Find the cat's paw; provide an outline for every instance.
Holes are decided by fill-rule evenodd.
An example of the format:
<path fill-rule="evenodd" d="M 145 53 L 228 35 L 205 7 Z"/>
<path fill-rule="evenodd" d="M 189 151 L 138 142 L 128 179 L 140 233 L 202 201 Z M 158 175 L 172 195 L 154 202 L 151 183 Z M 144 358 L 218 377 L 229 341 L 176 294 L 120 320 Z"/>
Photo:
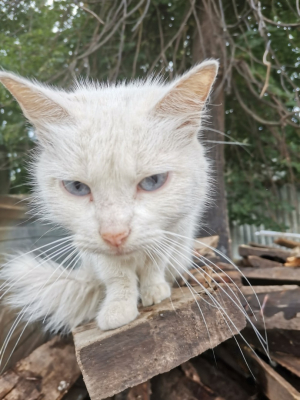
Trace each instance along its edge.
<path fill-rule="evenodd" d="M 103 306 L 99 313 L 97 317 L 97 323 L 101 330 L 108 330 L 115 329 L 122 326 L 127 324 L 135 319 L 138 315 L 137 305 L 132 301 L 114 301 Z"/>
<path fill-rule="evenodd" d="M 165 282 L 163 282 L 155 285 L 148 286 L 141 288 L 141 298 L 143 306 L 148 306 L 159 303 L 163 300 L 171 296 L 171 289 L 169 284 Z"/>

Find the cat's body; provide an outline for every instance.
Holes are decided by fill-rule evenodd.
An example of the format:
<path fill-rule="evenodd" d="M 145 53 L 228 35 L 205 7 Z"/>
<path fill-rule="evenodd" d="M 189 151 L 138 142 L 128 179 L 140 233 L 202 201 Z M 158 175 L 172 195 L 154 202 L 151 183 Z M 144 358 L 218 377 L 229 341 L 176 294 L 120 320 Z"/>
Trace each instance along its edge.
<path fill-rule="evenodd" d="M 3 268 L 2 277 L 10 284 L 10 301 L 13 306 L 23 308 L 22 315 L 29 320 L 46 319 L 48 328 L 54 330 L 71 329 L 84 321 L 96 318 L 100 329 L 113 329 L 132 321 L 138 315 L 137 306 L 139 296 L 145 306 L 157 303 L 170 296 L 172 281 L 189 267 L 194 235 L 207 198 L 209 177 L 208 166 L 203 147 L 197 138 L 205 104 L 217 72 L 217 62 L 207 61 L 195 67 L 181 78 L 170 84 L 163 85 L 155 80 L 114 86 L 81 85 L 73 92 L 56 91 L 1 71 L 0 80 L 18 100 L 26 116 L 36 127 L 39 149 L 33 164 L 32 173 L 35 184 L 36 213 L 68 229 L 71 233 L 72 248 L 79 251 L 76 268 L 68 270 L 58 266 L 51 260 L 43 260 L 27 254 L 10 262 Z"/>

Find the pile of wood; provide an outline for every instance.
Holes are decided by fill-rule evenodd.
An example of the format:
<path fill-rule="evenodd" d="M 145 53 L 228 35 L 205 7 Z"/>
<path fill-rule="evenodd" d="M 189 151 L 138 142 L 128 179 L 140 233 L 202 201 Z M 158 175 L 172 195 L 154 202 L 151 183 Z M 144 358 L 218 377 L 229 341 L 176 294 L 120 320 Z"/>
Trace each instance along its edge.
<path fill-rule="evenodd" d="M 231 263 L 222 261 L 215 253 L 196 242 L 194 260 L 199 266 L 183 276 L 179 284 L 184 287 L 187 281 L 193 288 L 194 298 L 186 287 L 174 289 L 171 303 L 167 300 L 155 306 L 140 309 L 140 317 L 129 325 L 113 331 L 101 332 L 93 322 L 73 331 L 75 347 L 71 338 L 56 337 L 39 347 L 0 377 L 0 400 L 28 399 L 35 400 L 89 400 L 204 400 L 291 400 L 300 400 L 300 288 L 299 243 L 278 239 L 272 247 L 265 247 L 252 243 L 240 246 L 239 273 Z M 200 283 L 225 307 L 237 329 L 229 328 L 221 314 L 216 308 L 211 306 L 211 297 L 203 293 Z M 225 293 L 231 290 L 239 295 L 242 308 L 246 311 L 249 317 L 246 327 L 244 318 Z M 264 337 L 268 336 L 268 350 L 270 359 L 266 353 L 266 344 L 258 339 L 253 327 Z M 211 247 L 217 246 L 217 237 L 206 243 Z M 202 256 L 206 258 L 206 262 L 214 271 L 204 265 Z M 198 311 L 199 303 L 203 314 Z"/>
<path fill-rule="evenodd" d="M 266 283 L 267 281 L 271 281 L 276 284 L 281 284 L 300 283 L 300 242 L 291 241 L 284 238 L 279 238 L 273 242 L 278 246 L 267 247 L 253 243 L 239 246 L 239 253 L 242 258 L 239 264 L 242 268 L 244 275 L 253 283 L 260 281 Z"/>

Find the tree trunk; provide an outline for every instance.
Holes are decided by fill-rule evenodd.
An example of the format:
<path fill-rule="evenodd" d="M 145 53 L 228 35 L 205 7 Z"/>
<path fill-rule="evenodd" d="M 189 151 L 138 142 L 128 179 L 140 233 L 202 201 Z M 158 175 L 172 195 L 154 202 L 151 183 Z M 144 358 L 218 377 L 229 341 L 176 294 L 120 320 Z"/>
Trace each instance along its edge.
<path fill-rule="evenodd" d="M 231 245 L 228 220 L 227 207 L 224 179 L 224 144 L 213 143 L 218 141 L 223 142 L 225 138 L 220 132 L 224 132 L 225 128 L 224 123 L 224 113 L 225 115 L 224 101 L 223 72 L 224 74 L 223 55 L 226 50 L 226 46 L 221 26 L 221 22 L 215 14 L 213 0 L 205 1 L 198 0 L 197 5 L 197 13 L 200 25 L 195 33 L 193 51 L 193 61 L 196 63 L 204 60 L 208 58 L 215 58 L 220 60 L 220 68 L 217 81 L 214 87 L 214 91 L 207 111 L 209 116 L 205 124 L 207 129 L 203 128 L 201 140 L 207 149 L 207 154 L 212 163 L 212 167 L 211 174 L 213 178 L 213 185 L 210 206 L 204 216 L 198 236 L 220 235 L 218 249 L 228 256 L 231 257 Z"/>
<path fill-rule="evenodd" d="M 10 182 L 10 173 L 9 164 L 8 151 L 7 149 L 4 145 L 0 145 L 0 195 L 3 195 L 8 193 L 9 192 Z"/>

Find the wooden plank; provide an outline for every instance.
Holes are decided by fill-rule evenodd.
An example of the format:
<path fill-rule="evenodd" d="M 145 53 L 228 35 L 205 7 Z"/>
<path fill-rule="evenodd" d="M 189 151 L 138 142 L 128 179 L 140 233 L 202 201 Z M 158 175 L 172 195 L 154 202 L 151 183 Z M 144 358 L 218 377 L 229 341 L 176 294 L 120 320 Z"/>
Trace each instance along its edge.
<path fill-rule="evenodd" d="M 259 329 L 264 329 L 264 322 L 267 329 L 277 329 L 300 330 L 300 289 L 297 285 L 290 286 L 286 285 L 284 286 L 271 287 L 265 286 L 250 288 L 252 287 L 240 287 L 245 296 L 256 318 L 256 320 L 252 314 L 244 299 L 242 299 L 242 302 L 249 315 L 252 322 Z M 254 294 L 253 289 L 255 290 L 260 303 L 263 307 L 263 314 L 261 311 L 260 307 Z"/>
<path fill-rule="evenodd" d="M 252 255 L 260 257 L 270 257 L 281 260 L 286 261 L 287 257 L 291 256 L 291 252 L 286 250 L 284 250 L 277 248 L 265 247 L 267 248 L 253 247 L 245 245 L 240 245 L 239 248 L 239 252 L 240 256 L 246 257 Z"/>
<path fill-rule="evenodd" d="M 283 265 L 284 264 L 280 263 L 270 260 L 261 257 L 255 256 L 248 256 L 247 259 L 250 265 L 254 267 L 255 268 L 267 268 L 282 267 Z"/>
<path fill-rule="evenodd" d="M 264 245 L 254 242 L 249 242 L 248 245 L 252 247 L 262 248 L 266 249 L 265 248 L 269 246 Z"/>
<path fill-rule="evenodd" d="M 264 285 L 260 286 L 242 286 L 241 289 L 244 295 L 252 295 L 254 290 L 255 294 L 263 293 L 278 292 L 286 290 L 294 290 L 299 288 L 299 286 L 297 285 Z"/>
<path fill-rule="evenodd" d="M 60 400 L 68 391 L 80 375 L 80 371 L 76 361 L 73 343 L 69 340 L 64 340 L 56 336 L 55 338 L 33 351 L 29 356 L 17 363 L 13 370 L 9 370 L 2 376 L 0 376 L 0 400 L 15 400 L 20 399 L 41 400 Z"/>
<path fill-rule="evenodd" d="M 238 332 L 231 325 L 232 333 L 223 318 L 221 312 L 209 304 L 209 297 L 203 294 L 200 287 L 194 287 L 195 292 L 201 294 L 197 297 L 198 305 L 187 288 L 174 289 L 172 295 L 172 302 L 169 298 L 154 306 L 140 309 L 140 315 L 136 320 L 127 325 L 112 331 L 102 332 L 94 322 L 77 328 L 73 333 L 78 362 L 82 371 L 86 385 L 92 400 L 99 400 L 113 395 L 129 387 L 135 386 L 158 374 L 168 371 L 204 351 L 217 345 Z M 238 330 L 242 329 L 245 325 L 244 315 L 220 289 L 212 292 L 212 296 L 224 307 Z M 230 293 L 229 289 L 224 286 L 225 293 Z"/>
<path fill-rule="evenodd" d="M 285 284 L 289 282 L 291 283 L 300 284 L 300 273 L 299 269 L 293 268 L 279 267 L 275 267 L 270 270 L 270 268 L 260 268 L 244 267 L 239 268 L 243 274 L 249 279 L 263 280 L 270 281 L 278 281 L 279 284 L 284 283 Z"/>
<path fill-rule="evenodd" d="M 222 361 L 218 360 L 216 365 L 213 359 L 209 362 L 203 355 L 192 360 L 191 361 L 198 373 L 201 380 L 202 384 L 211 389 L 216 393 L 217 399 L 232 400 L 249 400 L 250 396 L 246 379 L 229 370 L 227 366 L 222 363 Z"/>
<path fill-rule="evenodd" d="M 274 243 L 278 245 L 293 249 L 293 248 L 298 247 L 300 247 L 300 242 L 295 241 L 291 240 L 289 240 L 283 237 L 279 237 L 278 239 L 274 240 Z"/>
<path fill-rule="evenodd" d="M 296 357 L 300 357 L 300 338 L 299 329 L 295 330 L 289 329 L 286 326 L 286 329 L 268 329 L 267 334 L 269 351 L 272 353 L 275 352 L 280 352 L 286 354 L 292 354 L 296 356 Z M 245 338 L 246 338 L 249 344 L 263 353 L 265 353 L 261 346 L 253 329 L 248 327 L 242 331 Z M 260 328 L 260 332 L 263 337 L 265 336 L 265 331 Z"/>
<path fill-rule="evenodd" d="M 151 388 L 150 381 L 147 381 L 130 389 L 127 395 L 127 396 L 126 400 L 150 400 Z"/>
<path fill-rule="evenodd" d="M 215 255 L 214 251 L 210 248 L 217 248 L 219 240 L 219 235 L 214 235 L 216 236 L 211 236 L 199 238 L 195 239 L 194 244 L 194 252 L 196 257 L 203 256 L 215 256 Z"/>
<path fill-rule="evenodd" d="M 280 375 L 269 365 L 257 356 L 248 348 L 244 348 L 244 353 L 250 365 L 250 367 L 256 378 L 258 383 L 261 387 L 266 396 L 271 400 L 300 400 L 300 393 L 289 383 Z"/>
<path fill-rule="evenodd" d="M 27 356 L 35 349 L 47 341 L 50 336 L 48 333 L 44 332 L 40 323 L 29 324 L 23 332 L 25 326 L 25 322 L 20 322 L 16 327 L 8 343 L 5 353 L 3 355 L 3 363 L 0 369 L 1 370 L 6 363 L 5 370 L 9 368 L 22 358 Z M 18 315 L 15 310 L 11 310 L 8 306 L 1 304 L 0 311 L 0 348 L 1 348 L 12 326 Z M 0 291 L 0 297 L 1 295 L 1 289 Z"/>
<path fill-rule="evenodd" d="M 287 261 L 284 265 L 285 267 L 294 268 L 300 268 L 300 257 L 298 256 L 294 257 L 293 255 L 293 257 L 289 257 L 288 256 Z M 300 273 L 298 269 L 299 275 Z"/>
<path fill-rule="evenodd" d="M 212 273 L 211 269 L 206 267 L 207 266 L 202 266 L 202 267 L 195 269 L 190 270 L 189 273 L 183 273 L 182 277 L 178 278 L 174 285 L 174 287 L 180 286 L 185 287 L 187 282 L 192 286 L 197 286 L 200 284 L 205 285 L 203 286 L 208 287 L 208 283 L 209 281 L 214 285 L 218 283 L 231 283 L 235 282 L 237 285 L 241 285 L 241 275 L 239 271 L 235 270 L 228 270 L 223 272 L 214 267 L 215 271 L 218 271 L 218 273 Z"/>
<path fill-rule="evenodd" d="M 88 400 L 90 399 L 85 385 L 83 380 L 82 375 L 80 377 L 71 388 L 65 396 L 64 394 L 63 400 Z"/>
<path fill-rule="evenodd" d="M 293 354 L 286 354 L 278 352 L 273 352 L 272 351 L 271 356 L 272 361 L 276 361 L 279 364 L 284 367 L 297 376 L 300 377 L 300 357 L 298 357 Z"/>
<path fill-rule="evenodd" d="M 159 375 L 152 380 L 152 398 L 156 400 L 224 400 L 214 393 L 211 389 L 206 387 L 200 382 L 195 381 L 184 375 L 182 371 L 178 368 L 176 368 L 167 373 Z"/>

